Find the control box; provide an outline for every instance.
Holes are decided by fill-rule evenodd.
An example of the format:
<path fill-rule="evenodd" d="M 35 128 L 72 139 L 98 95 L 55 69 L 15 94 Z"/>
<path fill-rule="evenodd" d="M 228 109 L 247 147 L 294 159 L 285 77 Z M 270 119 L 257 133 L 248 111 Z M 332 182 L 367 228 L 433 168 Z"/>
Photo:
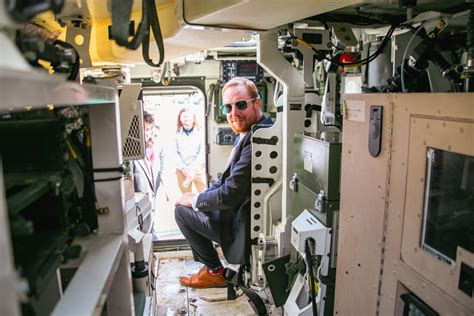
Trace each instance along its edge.
<path fill-rule="evenodd" d="M 231 128 L 218 128 L 218 131 L 216 139 L 216 144 L 221 145 L 233 145 L 235 141 L 235 140 L 238 135 L 233 132 Z"/>
<path fill-rule="evenodd" d="M 305 241 L 309 238 L 313 238 L 315 242 L 315 254 L 326 256 L 330 249 L 330 229 L 326 227 L 313 216 L 308 210 L 304 210 L 292 223 L 291 239 L 291 243 L 296 250 L 301 254 L 305 253 Z"/>
<path fill-rule="evenodd" d="M 222 62 L 222 72 L 221 77 L 224 82 L 226 82 L 235 77 L 243 77 L 253 81 L 257 83 L 261 81 L 263 77 L 263 69 L 258 65 L 256 61 L 252 60 L 229 60 Z"/>

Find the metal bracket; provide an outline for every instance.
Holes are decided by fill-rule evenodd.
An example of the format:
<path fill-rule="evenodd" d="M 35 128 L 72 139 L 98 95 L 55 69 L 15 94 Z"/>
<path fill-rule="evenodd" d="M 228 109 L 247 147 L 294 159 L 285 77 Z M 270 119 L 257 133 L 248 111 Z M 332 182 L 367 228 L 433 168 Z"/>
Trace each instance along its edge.
<path fill-rule="evenodd" d="M 70 18 L 65 21 L 62 19 L 61 23 L 67 25 L 66 38 L 66 42 L 71 43 L 77 51 L 79 55 L 81 63 L 81 68 L 92 68 L 92 62 L 90 57 L 89 50 L 91 34 L 91 27 L 88 23 L 84 22 L 83 18 L 79 16 Z"/>

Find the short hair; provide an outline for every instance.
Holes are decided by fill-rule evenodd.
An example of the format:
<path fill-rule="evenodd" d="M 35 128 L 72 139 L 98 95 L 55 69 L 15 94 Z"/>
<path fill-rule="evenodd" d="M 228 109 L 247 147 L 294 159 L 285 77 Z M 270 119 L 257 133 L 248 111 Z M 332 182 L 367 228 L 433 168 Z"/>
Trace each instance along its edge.
<path fill-rule="evenodd" d="M 230 80 L 223 86 L 222 93 L 224 93 L 229 87 L 236 86 L 245 86 L 251 97 L 252 98 L 258 98 L 259 96 L 257 88 L 254 82 L 250 80 L 243 77 L 235 77 Z"/>
<path fill-rule="evenodd" d="M 143 116 L 144 123 L 145 122 L 151 124 L 153 124 L 155 120 L 154 121 L 154 117 L 153 114 L 150 113 L 146 111 L 144 111 Z"/>

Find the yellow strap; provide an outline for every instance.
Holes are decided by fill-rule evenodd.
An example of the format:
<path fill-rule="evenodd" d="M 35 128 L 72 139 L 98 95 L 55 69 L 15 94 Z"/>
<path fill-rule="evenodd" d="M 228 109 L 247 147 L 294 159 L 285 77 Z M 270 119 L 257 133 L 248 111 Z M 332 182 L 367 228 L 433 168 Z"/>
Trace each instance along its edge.
<path fill-rule="evenodd" d="M 68 148 L 70 153 L 74 160 L 78 159 L 77 158 L 77 155 L 74 150 L 69 141 L 70 140 L 66 140 L 66 144 Z"/>

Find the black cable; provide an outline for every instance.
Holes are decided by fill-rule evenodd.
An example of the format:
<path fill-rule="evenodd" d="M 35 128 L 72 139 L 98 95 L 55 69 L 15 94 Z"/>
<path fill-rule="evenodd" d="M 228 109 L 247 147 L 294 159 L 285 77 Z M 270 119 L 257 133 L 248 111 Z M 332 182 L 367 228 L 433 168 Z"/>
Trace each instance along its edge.
<path fill-rule="evenodd" d="M 372 55 L 367 57 L 367 58 L 352 62 L 346 63 L 340 63 L 336 61 L 334 57 L 330 59 L 326 57 L 325 59 L 338 66 L 364 65 L 369 63 L 377 58 L 380 53 L 384 50 L 391 36 L 397 27 L 397 25 L 392 25 L 382 41 L 382 43 Z M 312 49 L 315 53 L 319 53 L 316 49 L 312 48 Z"/>
<path fill-rule="evenodd" d="M 227 282 L 233 285 L 236 289 L 239 288 L 246 294 L 249 299 L 256 314 L 261 315 L 268 315 L 268 313 L 265 304 L 260 296 L 253 290 L 249 287 L 246 286 L 243 279 L 244 267 L 242 264 L 237 272 L 229 268 L 225 268 L 223 275 Z"/>
<path fill-rule="evenodd" d="M 369 64 L 365 65 L 365 73 L 363 81 L 364 80 L 363 84 L 368 85 L 369 71 L 369 65 L 367 65 Z M 366 50 L 367 48 L 367 57 L 370 53 L 371 44 L 372 43 L 368 42 L 367 46 Z"/>
<path fill-rule="evenodd" d="M 74 131 L 66 137 L 77 157 L 73 159 L 81 171 L 84 181 L 84 196 L 81 198 L 83 207 L 86 209 L 94 208 L 94 205 L 97 201 L 92 170 L 92 160 L 90 148 L 85 145 L 86 131 L 85 125 L 80 130 Z M 90 212 L 84 211 L 81 214 L 81 220 L 88 225 L 92 230 L 97 228 L 97 220 L 96 215 L 92 216 Z M 86 204 L 89 197 L 92 202 L 92 205 Z M 81 138 L 80 133 L 84 133 L 82 137 Z M 81 115 L 84 119 L 86 118 Z"/>
<path fill-rule="evenodd" d="M 128 42 L 129 30 L 129 23 L 132 6 L 130 1 L 124 4 L 122 0 L 112 0 L 112 18 L 111 35 L 112 37 L 118 45 L 134 50 L 142 44 L 142 53 L 144 61 L 150 66 L 155 67 L 160 67 L 164 60 L 164 43 L 155 2 L 154 0 L 143 0 L 142 5 L 142 14 L 141 21 L 135 34 L 132 39 Z M 154 63 L 149 54 L 150 38 L 152 32 L 158 48 L 159 54 L 159 59 L 158 63 Z"/>
<path fill-rule="evenodd" d="M 145 37 L 147 33 L 147 30 L 149 26 L 148 16 L 143 12 L 142 13 L 142 20 L 139 25 L 137 31 L 135 35 L 130 42 L 126 45 L 124 46 L 129 49 L 133 50 L 137 49 L 142 42 Z"/>
<path fill-rule="evenodd" d="M 129 31 L 129 24 L 123 21 L 129 21 L 131 13 L 133 1 L 129 0 L 126 4 L 124 0 L 112 0 L 111 7 L 112 5 L 112 18 L 111 35 L 118 45 L 134 50 L 141 44 L 149 26 L 148 16 L 145 7 L 145 1 L 142 5 L 142 10 L 141 21 L 139 24 L 137 31 L 133 37 L 132 40 L 128 41 Z"/>
<path fill-rule="evenodd" d="M 164 47 L 163 38 L 160 25 L 156 7 L 155 0 L 144 0 L 144 9 L 148 12 L 149 22 L 154 37 L 158 47 L 159 55 L 159 61 L 155 64 L 149 56 L 149 49 L 150 33 L 149 29 L 143 40 L 142 45 L 142 52 L 144 60 L 149 66 L 156 67 L 160 67 L 164 60 Z"/>
<path fill-rule="evenodd" d="M 397 26 L 392 26 L 384 38 L 381 44 L 377 49 L 375 53 L 367 58 L 367 61 L 361 61 L 361 64 L 367 64 L 376 59 L 384 50 L 393 33 Z M 344 65 L 354 65 L 358 64 L 357 60 L 356 62 L 348 63 L 344 63 Z"/>
<path fill-rule="evenodd" d="M 314 239 L 310 237 L 305 240 L 305 254 L 306 262 L 308 266 L 308 270 L 310 281 L 310 286 L 309 286 L 311 293 L 311 299 L 313 314 L 313 316 L 317 316 L 318 314 L 317 310 L 316 297 L 314 276 L 313 271 L 312 260 L 313 254 L 315 247 L 315 243 Z M 314 246 L 310 248 L 310 241 L 313 245 Z"/>
<path fill-rule="evenodd" d="M 74 46 L 68 43 L 64 42 L 60 40 L 55 40 L 53 45 L 59 45 L 71 50 L 75 53 L 76 59 L 71 69 L 71 71 L 67 79 L 71 81 L 75 81 L 79 73 L 80 67 L 80 57 L 77 51 L 74 47 Z"/>
<path fill-rule="evenodd" d="M 79 73 L 80 63 L 79 55 L 76 49 L 70 44 L 54 38 L 45 27 L 37 24 L 26 24 L 22 29 L 18 29 L 16 33 L 16 37 L 15 41 L 18 47 L 25 55 L 28 62 L 35 67 L 44 67 L 38 62 L 41 60 L 48 61 L 55 72 L 62 73 L 69 73 L 67 80 L 75 81 Z M 43 44 L 30 46 L 28 43 L 37 41 Z M 66 50 L 72 51 L 72 56 L 66 56 L 65 54 Z"/>

